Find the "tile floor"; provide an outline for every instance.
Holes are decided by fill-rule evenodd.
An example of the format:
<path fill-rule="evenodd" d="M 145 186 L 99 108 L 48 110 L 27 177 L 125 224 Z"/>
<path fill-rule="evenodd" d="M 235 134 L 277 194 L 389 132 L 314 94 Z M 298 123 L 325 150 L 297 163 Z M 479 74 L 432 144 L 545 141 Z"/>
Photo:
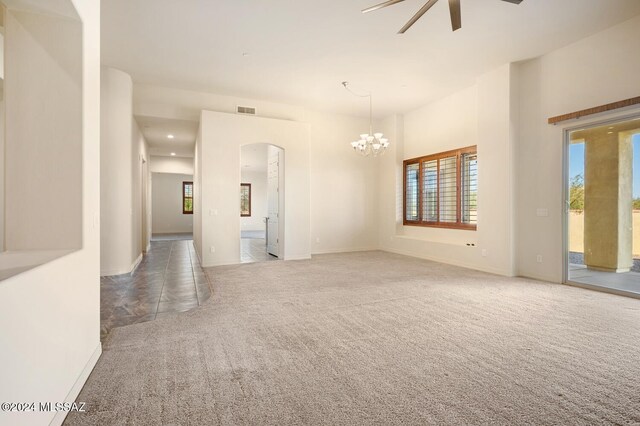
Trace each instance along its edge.
<path fill-rule="evenodd" d="M 269 261 L 279 260 L 277 257 L 269 255 L 266 250 L 266 240 L 263 238 L 241 238 L 241 262 L 246 263 Z"/>
<path fill-rule="evenodd" d="M 162 241 L 183 240 L 193 240 L 193 233 L 169 233 L 167 234 L 153 234 L 151 240 L 152 241 Z"/>
<path fill-rule="evenodd" d="M 211 296 L 211 287 L 200 265 L 191 240 L 175 240 L 173 241 L 151 241 L 151 249 L 133 274 L 105 277 L 101 277 L 101 336 L 103 340 L 112 328 L 153 320 L 168 313 L 188 311 L 205 302 Z"/>
<path fill-rule="evenodd" d="M 570 264 L 569 273 L 569 281 L 575 283 L 595 289 L 602 288 L 612 290 L 617 293 L 635 297 L 640 297 L 640 273 L 635 272 L 617 273 L 597 271 L 588 269 L 585 265 Z"/>
<path fill-rule="evenodd" d="M 640 298 L 640 259 L 633 259 L 633 264 L 630 272 L 624 273 L 617 273 L 598 271 L 588 269 L 584 263 L 584 257 L 583 253 L 577 252 L 569 252 L 569 281 L 584 287 L 609 290 L 619 294 Z"/>

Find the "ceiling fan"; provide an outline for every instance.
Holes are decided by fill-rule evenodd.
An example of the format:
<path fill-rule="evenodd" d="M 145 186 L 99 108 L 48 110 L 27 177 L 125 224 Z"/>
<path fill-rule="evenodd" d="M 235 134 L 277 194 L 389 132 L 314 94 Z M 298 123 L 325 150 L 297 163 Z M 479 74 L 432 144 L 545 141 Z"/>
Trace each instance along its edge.
<path fill-rule="evenodd" d="M 448 0 L 449 4 L 452 26 L 453 32 L 461 28 L 461 13 L 460 0 Z M 438 0 L 428 0 L 426 4 L 400 29 L 399 34 L 403 34 L 425 14 L 430 8 L 436 4 Z M 406 0 L 389 0 L 363 10 L 362 13 L 366 13 L 390 6 L 404 1 Z M 501 0 L 515 4 L 519 4 L 524 0 Z"/>

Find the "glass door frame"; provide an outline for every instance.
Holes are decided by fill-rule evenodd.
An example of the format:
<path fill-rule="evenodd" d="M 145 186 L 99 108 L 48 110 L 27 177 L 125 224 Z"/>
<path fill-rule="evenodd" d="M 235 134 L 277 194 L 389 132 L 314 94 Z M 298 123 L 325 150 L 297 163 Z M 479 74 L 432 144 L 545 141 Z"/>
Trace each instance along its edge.
<path fill-rule="evenodd" d="M 586 287 L 607 292 L 616 292 L 610 290 L 605 287 L 594 287 L 590 286 L 570 280 L 569 252 L 570 254 L 569 239 L 570 230 L 569 227 L 570 184 L 569 169 L 570 162 L 569 153 L 569 148 L 571 143 L 570 136 L 572 132 L 585 129 L 615 124 L 622 122 L 640 119 L 640 107 L 625 108 L 625 109 L 616 113 L 610 113 L 589 119 L 578 119 L 579 124 L 563 127 L 563 171 L 562 212 L 563 248 L 562 252 L 563 258 L 563 283 L 566 284 L 581 287 Z"/>

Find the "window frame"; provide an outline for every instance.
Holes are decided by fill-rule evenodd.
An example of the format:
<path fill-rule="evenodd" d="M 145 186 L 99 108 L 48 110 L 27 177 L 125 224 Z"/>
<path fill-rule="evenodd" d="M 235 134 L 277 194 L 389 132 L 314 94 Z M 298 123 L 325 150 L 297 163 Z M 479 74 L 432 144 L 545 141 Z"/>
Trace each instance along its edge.
<path fill-rule="evenodd" d="M 403 225 L 424 227 L 469 230 L 473 231 L 477 230 L 477 224 L 470 224 L 462 222 L 462 156 L 465 154 L 477 154 L 477 145 L 462 148 L 414 158 L 403 161 Z M 456 222 L 439 222 L 440 210 L 440 160 L 446 158 L 452 157 L 456 156 Z M 423 214 L 423 197 L 424 191 L 423 172 L 424 162 L 431 161 L 438 160 L 437 165 L 437 204 L 438 222 L 429 222 L 422 220 Z M 407 220 L 407 165 L 418 164 L 418 221 Z"/>
<path fill-rule="evenodd" d="M 248 214 L 243 214 L 242 211 L 242 197 L 240 201 L 241 202 L 240 207 L 240 216 L 243 217 L 251 217 L 252 215 L 251 197 L 252 199 L 251 183 L 241 183 L 241 192 L 244 186 L 248 188 Z"/>
<path fill-rule="evenodd" d="M 193 214 L 193 181 L 183 181 L 182 184 L 182 208 L 183 214 Z M 189 211 L 185 210 L 185 202 L 187 199 L 191 199 L 191 211 Z M 187 197 L 186 195 L 186 191 L 185 190 L 187 185 L 191 185 L 191 197 Z"/>

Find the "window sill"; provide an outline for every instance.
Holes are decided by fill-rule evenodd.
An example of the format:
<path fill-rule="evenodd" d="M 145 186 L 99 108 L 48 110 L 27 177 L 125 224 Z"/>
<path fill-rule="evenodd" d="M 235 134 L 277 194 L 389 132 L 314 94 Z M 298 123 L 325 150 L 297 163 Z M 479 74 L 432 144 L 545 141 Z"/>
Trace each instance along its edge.
<path fill-rule="evenodd" d="M 451 224 L 443 223 L 431 224 L 415 222 L 410 222 L 406 221 L 402 224 L 405 226 L 421 227 L 432 228 L 438 228 L 451 229 L 471 231 L 477 231 L 477 225 L 469 225 Z"/>
<path fill-rule="evenodd" d="M 8 251 L 0 253 L 0 281 L 1 281 L 52 261 L 59 258 L 76 251 L 76 249 L 66 249 L 64 250 L 36 250 L 14 251 Z"/>

